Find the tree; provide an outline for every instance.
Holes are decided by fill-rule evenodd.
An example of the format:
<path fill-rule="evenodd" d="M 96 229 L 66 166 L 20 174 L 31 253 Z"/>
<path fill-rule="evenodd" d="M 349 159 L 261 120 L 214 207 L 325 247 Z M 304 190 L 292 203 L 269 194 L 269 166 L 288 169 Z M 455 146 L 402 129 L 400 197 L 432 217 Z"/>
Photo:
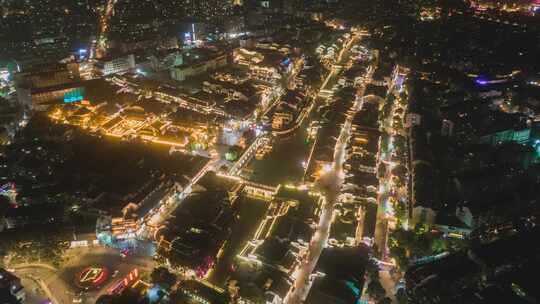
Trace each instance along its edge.
<path fill-rule="evenodd" d="M 380 178 L 384 177 L 386 172 L 386 166 L 383 162 L 379 163 L 377 170 L 378 169 L 377 177 Z"/>
<path fill-rule="evenodd" d="M 395 147 L 398 152 L 403 153 L 405 149 L 406 142 L 406 138 L 404 136 L 400 135 L 395 135 L 394 137 L 394 141 L 393 143 Z"/>
<path fill-rule="evenodd" d="M 242 153 L 242 149 L 240 147 L 236 146 L 231 146 L 225 156 L 227 160 L 232 161 L 234 161 L 238 159 Z"/>
<path fill-rule="evenodd" d="M 393 121 L 393 125 L 395 130 L 402 130 L 404 127 L 403 123 L 401 119 L 398 119 Z"/>
<path fill-rule="evenodd" d="M 455 238 L 447 240 L 447 249 L 449 249 L 452 251 L 457 251 L 461 250 L 469 245 L 468 242 L 468 240 L 464 239 L 460 239 Z"/>
<path fill-rule="evenodd" d="M 173 286 L 176 282 L 177 280 L 176 276 L 167 269 L 168 268 L 162 267 L 156 267 L 152 272 L 150 276 L 151 280 L 153 284 L 159 285 L 165 288 L 169 288 Z"/>
<path fill-rule="evenodd" d="M 378 280 L 379 278 L 379 268 L 374 259 L 369 259 L 366 264 L 366 272 L 369 277 L 372 281 Z"/>
<path fill-rule="evenodd" d="M 391 232 L 389 246 L 391 256 L 395 259 L 398 265 L 401 269 L 405 269 L 409 263 L 409 259 L 407 251 L 412 245 L 415 241 L 415 237 L 412 231 L 401 229 L 403 228 L 399 228 Z"/>
<path fill-rule="evenodd" d="M 392 300 L 388 297 L 385 297 L 380 300 L 376 302 L 378 303 L 376 304 L 392 304 Z"/>
<path fill-rule="evenodd" d="M 396 200 L 393 205 L 394 213 L 395 215 L 398 220 L 399 227 L 401 227 L 402 222 L 405 220 L 406 220 L 407 214 L 406 204 L 397 200 Z"/>
<path fill-rule="evenodd" d="M 395 246 L 391 246 L 389 252 L 390 250 L 390 255 L 395 259 L 397 264 L 400 269 L 405 269 L 408 267 L 409 263 L 409 259 L 406 253 L 406 251 L 403 247 Z"/>
<path fill-rule="evenodd" d="M 378 301 L 386 296 L 386 292 L 385 290 L 379 281 L 380 280 L 372 280 L 368 285 L 367 291 L 369 295 Z"/>
<path fill-rule="evenodd" d="M 398 246 L 406 248 L 409 248 L 414 241 L 415 239 L 415 235 L 412 231 L 408 230 L 405 230 L 401 228 L 395 230 L 391 233 L 391 237 L 393 237 L 396 241 Z"/>
<path fill-rule="evenodd" d="M 372 251 L 375 256 L 379 256 L 381 253 L 381 252 L 377 244 L 375 242 L 372 247 Z"/>
<path fill-rule="evenodd" d="M 114 302 L 115 298 L 114 296 L 110 295 L 106 294 L 108 295 L 103 295 L 99 297 L 96 301 L 96 304 L 112 304 Z"/>
<path fill-rule="evenodd" d="M 251 129 L 247 129 L 243 134 L 243 138 L 244 138 L 247 145 L 251 144 L 255 139 L 256 138 L 256 134 L 255 130 Z"/>
<path fill-rule="evenodd" d="M 408 172 L 407 167 L 402 164 L 397 164 L 392 170 L 392 174 L 398 176 L 402 178 L 406 176 Z"/>
<path fill-rule="evenodd" d="M 432 240 L 431 245 L 431 250 L 433 254 L 438 254 L 446 251 L 448 246 L 447 247 L 447 243 L 445 240 L 438 238 L 436 238 Z"/>
<path fill-rule="evenodd" d="M 398 304 L 407 304 L 408 302 L 407 296 L 404 290 L 405 289 L 399 289 L 396 294 L 396 299 Z"/>
<path fill-rule="evenodd" d="M 101 296 L 97 299 L 96 304 L 147 304 L 149 303 L 146 297 L 140 296 L 142 295 L 132 289 L 126 289 L 119 295 L 105 295 Z"/>

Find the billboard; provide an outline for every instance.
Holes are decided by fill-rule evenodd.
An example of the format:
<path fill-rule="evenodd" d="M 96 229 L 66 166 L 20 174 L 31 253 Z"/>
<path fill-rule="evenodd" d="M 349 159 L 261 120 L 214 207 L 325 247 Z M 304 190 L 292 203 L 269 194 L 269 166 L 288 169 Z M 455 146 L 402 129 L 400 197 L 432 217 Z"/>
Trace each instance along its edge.
<path fill-rule="evenodd" d="M 76 88 L 64 94 L 63 102 L 65 103 L 69 103 L 81 101 L 83 100 L 83 93 L 81 88 Z"/>

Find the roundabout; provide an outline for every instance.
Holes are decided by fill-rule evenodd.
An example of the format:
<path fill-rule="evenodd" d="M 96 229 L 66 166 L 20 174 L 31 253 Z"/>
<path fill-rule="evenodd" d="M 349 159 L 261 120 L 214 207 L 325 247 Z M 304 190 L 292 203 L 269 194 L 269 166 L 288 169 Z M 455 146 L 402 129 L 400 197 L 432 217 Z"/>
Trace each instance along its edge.
<path fill-rule="evenodd" d="M 106 267 L 98 266 L 90 266 L 85 268 L 76 274 L 74 280 L 76 286 L 85 290 L 95 289 L 99 289 L 103 284 L 109 277 L 110 272 Z"/>

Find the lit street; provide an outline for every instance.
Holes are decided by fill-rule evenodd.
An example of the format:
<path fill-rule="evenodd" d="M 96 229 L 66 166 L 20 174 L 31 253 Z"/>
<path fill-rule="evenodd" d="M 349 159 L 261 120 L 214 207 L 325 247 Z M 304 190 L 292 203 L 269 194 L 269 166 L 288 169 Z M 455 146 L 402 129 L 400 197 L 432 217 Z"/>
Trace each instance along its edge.
<path fill-rule="evenodd" d="M 0 304 L 449 304 L 540 303 L 540 291 L 536 287 L 540 226 L 540 40 L 540 0 L 384 1 L 334 0 L 0 0 Z"/>

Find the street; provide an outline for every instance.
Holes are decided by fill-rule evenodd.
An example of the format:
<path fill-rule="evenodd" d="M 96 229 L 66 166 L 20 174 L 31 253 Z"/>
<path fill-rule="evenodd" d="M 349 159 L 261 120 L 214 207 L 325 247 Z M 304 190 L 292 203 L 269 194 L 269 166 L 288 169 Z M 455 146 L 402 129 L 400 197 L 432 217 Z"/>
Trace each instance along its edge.
<path fill-rule="evenodd" d="M 154 261 L 151 257 L 139 256 L 129 256 L 126 258 L 122 258 L 117 249 L 99 246 L 92 247 L 84 247 L 69 249 L 64 256 L 66 263 L 61 269 L 57 270 L 46 264 L 42 264 L 12 265 L 11 267 L 17 276 L 21 277 L 24 286 L 28 297 L 25 303 L 36 304 L 42 304 L 44 300 L 50 300 L 56 304 L 60 304 L 73 303 L 73 299 L 81 298 L 84 303 L 95 303 L 98 297 L 106 293 L 109 287 L 119 279 L 124 277 L 131 271 L 136 268 L 142 273 L 145 272 L 150 273 L 155 265 Z M 95 290 L 90 290 L 83 293 L 81 289 L 75 285 L 75 277 L 83 268 L 95 266 L 106 267 L 109 271 L 109 276 L 104 285 Z M 112 277 L 117 270 L 117 273 Z"/>

